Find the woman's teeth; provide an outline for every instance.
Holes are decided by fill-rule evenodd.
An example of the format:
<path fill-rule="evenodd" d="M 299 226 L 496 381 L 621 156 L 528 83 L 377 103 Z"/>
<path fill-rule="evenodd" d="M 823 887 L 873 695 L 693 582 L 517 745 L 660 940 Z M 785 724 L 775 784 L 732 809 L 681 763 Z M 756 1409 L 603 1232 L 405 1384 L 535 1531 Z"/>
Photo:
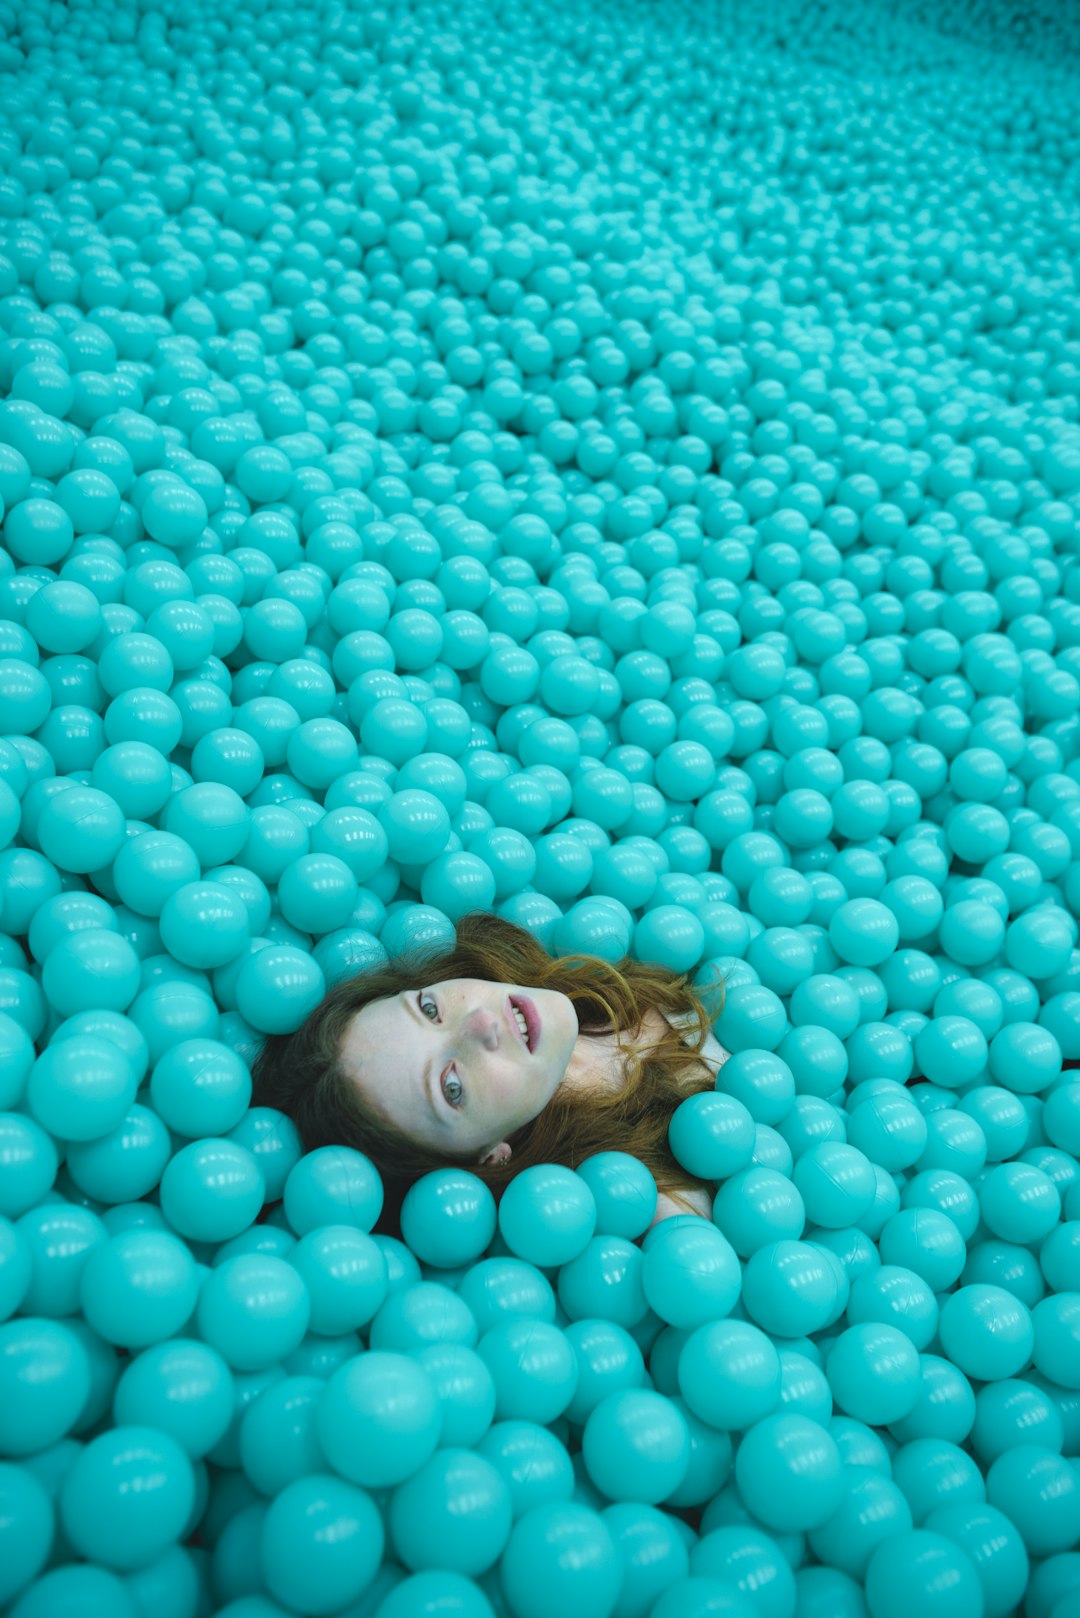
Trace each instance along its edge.
<path fill-rule="evenodd" d="M 514 1014 L 527 1047 L 528 1045 L 528 1023 L 522 1011 L 518 1007 L 514 1007 Z"/>

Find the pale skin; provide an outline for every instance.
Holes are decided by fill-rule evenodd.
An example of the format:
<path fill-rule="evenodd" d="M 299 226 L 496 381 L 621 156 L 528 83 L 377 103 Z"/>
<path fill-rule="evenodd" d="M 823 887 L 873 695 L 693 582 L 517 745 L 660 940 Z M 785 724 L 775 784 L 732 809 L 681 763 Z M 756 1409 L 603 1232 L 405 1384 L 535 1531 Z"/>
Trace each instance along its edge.
<path fill-rule="evenodd" d="M 625 1066 L 613 1035 L 582 1035 L 573 1002 L 561 992 L 463 978 L 418 985 L 395 997 L 372 1002 L 354 1016 L 341 1043 L 342 1066 L 360 1092 L 392 1122 L 420 1144 L 433 1150 L 474 1155 L 477 1164 L 505 1162 L 513 1155 L 509 1137 L 538 1115 L 558 1091 L 620 1086 Z M 513 1002 L 526 998 L 533 1004 L 540 1026 L 523 1036 Z M 661 1193 L 655 1222 L 686 1209 Z M 711 1215 L 711 1200 L 689 1191 L 685 1201 L 706 1218 Z M 666 1026 L 657 1013 L 649 1013 L 639 1036 L 658 1035 Z"/>

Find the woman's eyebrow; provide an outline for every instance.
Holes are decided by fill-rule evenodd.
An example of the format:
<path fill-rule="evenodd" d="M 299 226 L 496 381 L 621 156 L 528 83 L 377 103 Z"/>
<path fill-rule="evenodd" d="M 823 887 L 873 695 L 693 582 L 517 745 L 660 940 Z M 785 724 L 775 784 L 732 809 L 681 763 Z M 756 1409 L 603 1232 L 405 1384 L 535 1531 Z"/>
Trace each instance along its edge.
<path fill-rule="evenodd" d="M 432 1070 L 433 1058 L 429 1058 L 423 1073 L 423 1082 L 430 1110 L 436 1122 L 442 1126 L 445 1121 L 434 1099 L 432 1080 Z M 424 1023 L 430 1026 L 430 1021 L 422 1016 L 409 991 L 402 991 L 397 998 L 417 1023 Z"/>

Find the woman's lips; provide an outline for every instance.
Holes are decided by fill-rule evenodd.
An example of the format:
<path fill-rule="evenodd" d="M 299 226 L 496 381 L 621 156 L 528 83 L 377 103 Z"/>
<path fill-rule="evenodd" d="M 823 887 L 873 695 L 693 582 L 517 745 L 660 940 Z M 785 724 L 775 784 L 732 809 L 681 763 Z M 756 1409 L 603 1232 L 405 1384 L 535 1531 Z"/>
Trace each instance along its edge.
<path fill-rule="evenodd" d="M 511 996 L 510 1001 L 511 1007 L 520 1010 L 526 1021 L 528 1032 L 526 1043 L 527 1048 L 532 1054 L 536 1051 L 539 1041 L 541 1029 L 541 1021 L 535 1005 L 529 998 L 522 996 Z M 514 1023 L 515 1030 L 521 1035 L 515 1018 Z"/>

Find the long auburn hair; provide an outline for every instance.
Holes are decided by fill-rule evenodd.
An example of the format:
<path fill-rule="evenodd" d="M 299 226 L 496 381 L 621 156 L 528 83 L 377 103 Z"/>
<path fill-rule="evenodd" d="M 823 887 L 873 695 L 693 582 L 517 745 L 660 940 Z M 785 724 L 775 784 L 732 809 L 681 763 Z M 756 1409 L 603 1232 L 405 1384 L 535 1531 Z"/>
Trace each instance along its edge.
<path fill-rule="evenodd" d="M 714 1077 L 699 1056 L 712 1018 L 688 978 L 626 957 L 615 964 L 585 953 L 552 958 L 530 932 L 490 912 L 472 912 L 458 920 L 455 945 L 445 950 L 401 956 L 336 984 L 295 1033 L 267 1037 L 253 1067 L 254 1103 L 283 1111 L 294 1121 L 306 1152 L 327 1145 L 347 1145 L 365 1154 L 378 1170 L 384 1186 L 384 1205 L 377 1229 L 396 1234 L 402 1201 L 410 1186 L 425 1174 L 453 1163 L 467 1168 L 499 1197 L 507 1184 L 527 1166 L 556 1162 L 573 1168 L 598 1152 L 619 1151 L 635 1156 L 652 1171 L 659 1189 L 674 1197 L 690 1189 L 712 1190 L 678 1165 L 667 1140 L 672 1112 L 687 1095 L 714 1089 Z M 368 1003 L 453 978 L 471 978 L 560 990 L 573 1002 L 582 1034 L 616 1033 L 617 1049 L 625 1054 L 626 1084 L 621 1092 L 557 1094 L 536 1117 L 511 1136 L 512 1157 L 504 1163 L 478 1164 L 473 1157 L 437 1152 L 416 1143 L 366 1103 L 342 1069 L 339 1049 L 348 1023 Z M 697 1029 L 668 1027 L 662 1037 L 638 1050 L 623 1039 L 639 1030 L 649 1009 L 667 1016 L 694 1016 Z"/>

